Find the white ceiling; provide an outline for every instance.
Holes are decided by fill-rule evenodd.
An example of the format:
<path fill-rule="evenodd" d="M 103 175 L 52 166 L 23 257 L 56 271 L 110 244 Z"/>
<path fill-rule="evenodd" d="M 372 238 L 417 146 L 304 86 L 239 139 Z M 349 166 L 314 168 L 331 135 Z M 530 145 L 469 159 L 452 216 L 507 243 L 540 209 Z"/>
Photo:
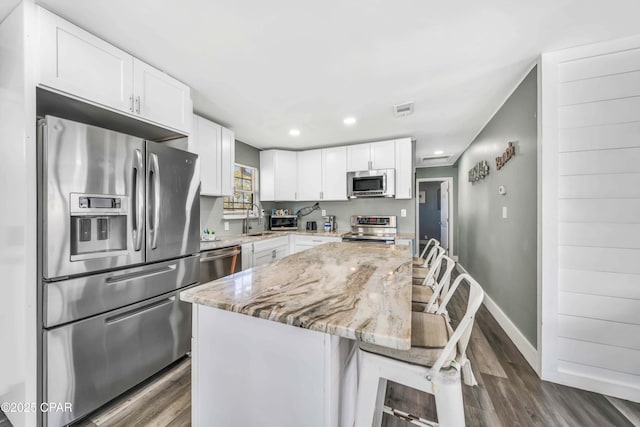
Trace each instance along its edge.
<path fill-rule="evenodd" d="M 39 0 L 46 7 L 192 86 L 195 111 L 234 129 L 238 139 L 259 148 L 307 148 L 409 136 L 417 139 L 417 159 L 439 149 L 456 156 L 466 147 L 529 70 L 539 53 L 639 33 L 640 2 L 636 0 L 459 0 L 454 2 L 423 0 L 329 0 L 312 2 L 296 0 L 250 1 L 226 0 L 161 1 L 153 0 Z M 415 100 L 415 114 L 402 118 L 393 117 L 392 104 Z M 341 122 L 350 114 L 359 120 L 349 128 Z M 298 138 L 287 133 L 292 127 L 302 131 Z"/>

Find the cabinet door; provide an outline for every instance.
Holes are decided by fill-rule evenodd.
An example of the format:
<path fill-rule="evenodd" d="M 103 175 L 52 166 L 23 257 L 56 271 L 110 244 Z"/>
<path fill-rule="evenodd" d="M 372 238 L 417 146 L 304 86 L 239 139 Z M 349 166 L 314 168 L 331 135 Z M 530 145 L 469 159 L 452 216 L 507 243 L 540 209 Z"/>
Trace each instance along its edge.
<path fill-rule="evenodd" d="M 335 148 L 322 149 L 322 200 L 347 200 L 347 182 L 346 178 L 347 166 L 347 147 L 333 147 Z"/>
<path fill-rule="evenodd" d="M 232 196 L 234 191 L 233 187 L 234 179 L 235 145 L 235 135 L 233 131 L 226 128 L 222 128 L 221 151 L 220 161 L 221 181 L 221 194 L 225 196 Z"/>
<path fill-rule="evenodd" d="M 249 243 L 247 244 L 243 244 L 242 247 L 242 270 L 246 270 L 252 268 L 253 266 L 253 243 Z"/>
<path fill-rule="evenodd" d="M 61 91 L 82 99 L 114 109 L 133 114 L 133 57 L 117 48 L 38 6 L 39 28 L 39 76 L 38 81 L 40 85 Z"/>
<path fill-rule="evenodd" d="M 191 118 L 193 112 L 189 87 L 164 73 L 139 60 L 134 58 L 134 112 L 144 118 L 164 126 L 178 130 L 188 134 L 190 130 Z"/>
<path fill-rule="evenodd" d="M 254 252 L 253 263 L 252 267 L 257 267 L 263 265 L 270 264 L 277 256 L 277 248 L 265 250 L 258 252 Z"/>
<path fill-rule="evenodd" d="M 391 140 L 392 141 L 384 141 L 372 143 L 370 145 L 371 169 L 386 169 L 395 168 L 395 141 Z"/>
<path fill-rule="evenodd" d="M 322 150 L 308 150 L 306 151 L 301 151 L 297 153 L 297 196 L 296 200 L 307 201 L 311 201 L 322 200 Z"/>
<path fill-rule="evenodd" d="M 194 116 L 194 139 L 198 149 L 200 168 L 201 190 L 201 195 L 210 196 L 219 196 L 221 193 L 221 173 L 220 169 L 221 149 L 222 127 L 217 124 L 198 116 Z"/>
<path fill-rule="evenodd" d="M 412 187 L 414 174 L 413 171 L 413 161 L 412 144 L 410 138 L 395 140 L 395 161 L 396 159 L 395 170 L 396 183 L 395 190 L 396 192 L 395 199 L 412 199 Z"/>
<path fill-rule="evenodd" d="M 347 171 L 361 171 L 370 169 L 370 144 L 359 144 L 355 145 L 347 146 Z"/>
<path fill-rule="evenodd" d="M 275 150 L 275 200 L 280 201 L 292 201 L 296 200 L 297 186 L 297 152 L 279 150 Z"/>
<path fill-rule="evenodd" d="M 275 201 L 275 150 L 266 150 L 264 151 L 260 151 L 260 179 L 259 183 L 260 189 L 260 197 L 261 201 Z"/>

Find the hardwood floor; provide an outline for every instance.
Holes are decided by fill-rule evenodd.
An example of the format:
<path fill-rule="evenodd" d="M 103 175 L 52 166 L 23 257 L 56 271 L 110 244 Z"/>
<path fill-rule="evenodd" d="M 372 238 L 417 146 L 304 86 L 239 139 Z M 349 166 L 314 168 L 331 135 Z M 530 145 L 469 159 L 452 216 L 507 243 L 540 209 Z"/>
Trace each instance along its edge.
<path fill-rule="evenodd" d="M 569 426 L 573 427 L 604 426 L 640 426 L 640 404 L 541 381 L 483 305 L 478 312 L 468 351 L 479 386 L 473 387 L 463 386 L 466 423 L 468 427 L 483 426 L 493 427 L 530 426 Z M 122 426 L 187 426 L 191 424 L 190 380 L 191 362 L 187 357 L 74 425 L 83 427 Z M 389 383 L 385 403 L 394 408 L 429 419 L 437 420 L 434 402 L 431 396 L 397 384 Z M 450 311 L 454 320 L 464 309 L 466 298 L 463 291 L 450 302 Z M 409 427 L 409 423 L 398 418 L 385 414 L 383 421 L 384 427 Z M 10 427 L 9 423 L 0 411 L 0 427 Z"/>

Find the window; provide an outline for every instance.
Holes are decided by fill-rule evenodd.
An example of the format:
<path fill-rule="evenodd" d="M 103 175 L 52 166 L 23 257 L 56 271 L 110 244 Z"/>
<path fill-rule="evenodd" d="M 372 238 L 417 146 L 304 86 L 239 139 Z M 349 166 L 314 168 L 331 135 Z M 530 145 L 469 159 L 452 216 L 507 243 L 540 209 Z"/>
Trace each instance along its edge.
<path fill-rule="evenodd" d="M 258 202 L 256 192 L 258 188 L 257 182 L 258 180 L 258 172 L 256 168 L 240 164 L 234 164 L 234 192 L 233 196 L 224 197 L 224 216 L 242 216 L 246 215 L 247 210 L 254 210 L 253 204 Z M 257 215 L 257 212 L 253 214 Z"/>

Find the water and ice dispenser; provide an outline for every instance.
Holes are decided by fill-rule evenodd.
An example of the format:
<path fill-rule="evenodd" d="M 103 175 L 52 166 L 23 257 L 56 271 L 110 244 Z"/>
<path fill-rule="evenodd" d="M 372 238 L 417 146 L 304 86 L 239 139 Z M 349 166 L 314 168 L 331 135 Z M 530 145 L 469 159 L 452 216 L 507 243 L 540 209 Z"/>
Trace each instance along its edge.
<path fill-rule="evenodd" d="M 71 207 L 70 211 L 71 229 L 70 237 L 71 261 L 118 255 L 118 253 L 127 250 L 127 242 L 128 196 L 72 194 L 70 199 Z"/>

